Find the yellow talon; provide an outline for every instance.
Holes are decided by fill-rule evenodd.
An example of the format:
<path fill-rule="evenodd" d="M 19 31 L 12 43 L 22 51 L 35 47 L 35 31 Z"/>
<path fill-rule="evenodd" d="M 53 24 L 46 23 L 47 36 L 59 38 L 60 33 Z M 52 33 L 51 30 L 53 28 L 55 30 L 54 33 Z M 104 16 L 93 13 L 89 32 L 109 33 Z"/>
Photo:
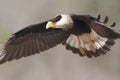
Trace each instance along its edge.
<path fill-rule="evenodd" d="M 81 46 L 80 48 L 80 52 L 83 54 L 85 54 L 85 52 L 83 48 Z"/>

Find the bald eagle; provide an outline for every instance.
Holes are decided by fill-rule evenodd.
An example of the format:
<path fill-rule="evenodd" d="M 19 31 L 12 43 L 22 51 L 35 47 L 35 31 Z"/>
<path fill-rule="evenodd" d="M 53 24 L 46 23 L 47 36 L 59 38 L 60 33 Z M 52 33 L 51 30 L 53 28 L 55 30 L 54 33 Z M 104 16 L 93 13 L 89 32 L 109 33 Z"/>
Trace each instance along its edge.
<path fill-rule="evenodd" d="M 85 15 L 67 14 L 60 14 L 49 20 L 41 23 L 30 25 L 27 27 L 13 34 L 11 38 L 8 40 L 4 42 L 0 43 L 0 63 L 4 63 L 4 62 L 13 60 L 14 59 L 18 59 L 22 57 L 25 57 L 39 53 L 55 46 L 61 43 L 66 46 L 67 51 L 68 50 L 71 50 L 73 53 L 78 54 L 81 56 L 86 56 L 90 58 L 94 56 L 95 57 L 99 56 L 102 54 L 106 54 L 110 49 L 111 51 L 111 46 L 113 46 L 115 42 L 114 40 L 120 38 L 120 33 L 119 33 L 116 31 L 115 31 L 106 24 L 108 22 L 108 18 L 107 16 L 103 22 L 100 21 L 101 16 L 100 15 L 96 18 L 89 15 Z M 115 26 L 115 23 L 112 24 L 111 27 Z"/>

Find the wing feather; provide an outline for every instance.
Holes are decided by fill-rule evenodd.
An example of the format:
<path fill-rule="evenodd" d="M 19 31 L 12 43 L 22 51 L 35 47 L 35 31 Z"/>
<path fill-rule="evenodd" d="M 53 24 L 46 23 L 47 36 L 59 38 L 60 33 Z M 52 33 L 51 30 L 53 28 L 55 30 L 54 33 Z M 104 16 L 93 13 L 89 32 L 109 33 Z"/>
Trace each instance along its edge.
<path fill-rule="evenodd" d="M 111 29 L 104 24 L 96 21 L 91 21 L 90 26 L 97 34 L 103 37 L 106 37 L 110 39 L 115 39 L 120 38 L 120 33 L 117 32 L 112 29 Z"/>
<path fill-rule="evenodd" d="M 23 55 L 24 47 L 25 47 L 24 44 L 20 44 L 19 54 L 17 53 L 16 59 L 22 58 L 20 57 Z M 10 55 L 13 54 L 12 52 Z M 8 58 L 10 58 L 9 56 Z"/>
<path fill-rule="evenodd" d="M 3 59 L 0 60 L 0 64 L 1 63 L 15 59 L 19 59 L 19 58 L 28 56 L 44 51 L 57 45 L 58 44 L 63 42 L 67 38 L 69 34 L 65 31 L 64 31 L 61 29 L 46 29 L 45 27 L 47 22 L 44 22 L 44 23 L 32 25 L 33 26 L 28 26 L 28 27 L 23 29 L 19 31 L 14 34 L 13 35 L 9 40 L 5 42 L 5 46 L 2 48 L 6 51 L 3 52 L 2 50 L 2 54 L 6 54 L 5 55 L 3 58 Z"/>
<path fill-rule="evenodd" d="M 24 55 L 23 56 L 25 57 L 30 55 L 31 54 L 30 50 L 31 44 L 30 39 L 24 43 L 26 43 L 26 51 Z M 16 54 L 17 54 L 17 53 L 16 52 Z M 14 57 L 13 58 L 14 60 Z"/>

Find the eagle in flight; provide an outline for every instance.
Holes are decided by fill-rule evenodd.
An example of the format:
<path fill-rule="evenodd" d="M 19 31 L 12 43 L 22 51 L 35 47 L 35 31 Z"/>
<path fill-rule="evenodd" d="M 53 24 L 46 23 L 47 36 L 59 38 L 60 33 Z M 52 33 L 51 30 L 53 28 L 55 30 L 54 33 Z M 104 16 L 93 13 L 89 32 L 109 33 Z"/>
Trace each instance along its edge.
<path fill-rule="evenodd" d="M 114 27 L 115 25 L 115 23 L 114 23 L 109 26 L 106 23 L 108 22 L 108 18 L 107 15 L 103 22 L 100 21 L 101 16 L 99 14 L 97 18 L 96 18 L 89 15 L 85 15 L 67 14 L 61 14 L 59 15 L 58 15 L 52 19 L 49 20 L 41 23 L 30 25 L 27 27 L 13 34 L 11 38 L 8 40 L 4 42 L 0 43 L 0 63 L 4 63 L 4 62 L 13 60 L 14 59 L 18 59 L 22 57 L 25 57 L 39 53 L 55 46 L 61 43 L 66 46 L 67 51 L 68 50 L 71 50 L 73 53 L 78 54 L 81 56 L 86 56 L 90 58 L 94 56 L 95 57 L 105 54 L 110 50 L 111 50 L 111 45 L 112 47 L 115 43 L 115 41 L 113 40 L 120 38 L 120 33 L 119 33 L 111 28 L 109 27 Z"/>

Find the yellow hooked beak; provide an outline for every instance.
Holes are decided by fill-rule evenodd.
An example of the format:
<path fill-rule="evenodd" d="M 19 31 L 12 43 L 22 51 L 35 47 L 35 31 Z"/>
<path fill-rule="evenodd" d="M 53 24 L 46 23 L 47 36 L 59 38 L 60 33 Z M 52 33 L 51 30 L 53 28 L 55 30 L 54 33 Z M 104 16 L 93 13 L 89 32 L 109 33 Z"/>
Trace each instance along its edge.
<path fill-rule="evenodd" d="M 46 28 L 48 29 L 49 28 L 55 28 L 55 23 L 51 21 L 50 20 L 47 24 Z"/>

